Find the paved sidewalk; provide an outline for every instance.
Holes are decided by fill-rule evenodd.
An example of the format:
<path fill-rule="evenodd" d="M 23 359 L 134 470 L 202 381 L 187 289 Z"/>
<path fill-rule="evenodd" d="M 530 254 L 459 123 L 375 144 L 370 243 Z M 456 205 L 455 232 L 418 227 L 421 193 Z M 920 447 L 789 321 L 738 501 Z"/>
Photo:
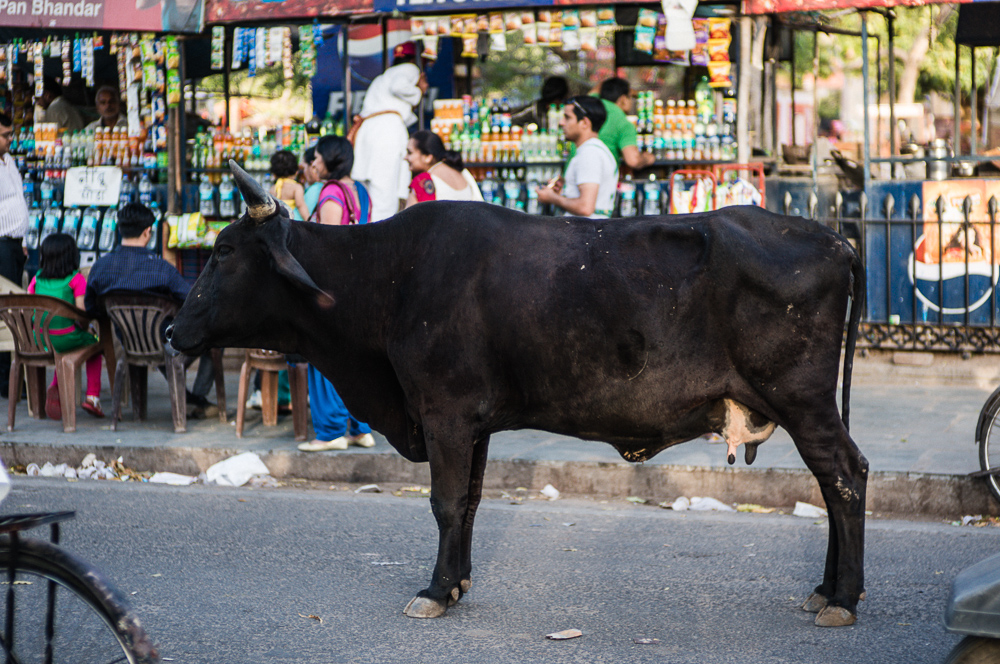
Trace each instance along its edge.
<path fill-rule="evenodd" d="M 991 511 L 995 509 L 981 481 L 963 477 L 979 468 L 975 429 L 980 409 L 1000 379 L 1000 358 L 984 357 L 966 361 L 946 356 L 907 355 L 894 364 L 889 354 L 856 359 L 851 412 L 852 435 L 871 464 L 870 501 L 881 485 L 901 487 L 901 496 L 875 502 L 887 510 L 923 509 L 928 512 L 962 510 Z M 108 420 L 95 420 L 80 409 L 77 432 L 64 435 L 58 422 L 30 418 L 25 401 L 19 403 L 15 431 L 0 435 L 0 449 L 8 463 L 50 460 L 77 463 L 89 449 L 106 454 L 126 454 L 136 469 L 195 473 L 227 455 L 247 450 L 259 453 L 277 475 L 310 477 L 335 481 L 428 481 L 426 464 L 410 464 L 397 455 L 380 435 L 374 448 L 311 454 L 297 452 L 289 417 L 281 417 L 276 427 L 263 427 L 259 411 L 248 411 L 243 439 L 236 439 L 234 423 L 238 372 L 230 371 L 226 373 L 229 421 L 191 420 L 186 434 L 173 434 L 165 382 L 156 372 L 149 375 L 149 415 L 145 423 L 133 423 L 128 405 L 117 432 L 111 432 Z M 496 434 L 490 443 L 491 474 L 499 478 L 496 482 L 541 483 L 548 478 L 559 478 L 563 490 L 606 489 L 610 492 L 646 489 L 654 494 L 663 485 L 661 496 L 699 486 L 739 498 L 768 496 L 769 487 L 780 494 L 778 478 L 794 478 L 797 488 L 786 493 L 786 500 L 811 490 L 800 481 L 810 478 L 788 435 L 780 429 L 759 448 L 756 463 L 748 471 L 741 453 L 734 467 L 727 466 L 725 443 L 700 439 L 668 449 L 643 465 L 627 464 L 610 445 L 531 430 Z M 740 493 L 747 481 L 759 482 L 759 487 Z M 104 407 L 110 413 L 110 396 L 105 384 Z M 920 366 L 919 361 L 932 359 L 930 366 Z M 680 478 L 685 471 L 692 479 Z"/>

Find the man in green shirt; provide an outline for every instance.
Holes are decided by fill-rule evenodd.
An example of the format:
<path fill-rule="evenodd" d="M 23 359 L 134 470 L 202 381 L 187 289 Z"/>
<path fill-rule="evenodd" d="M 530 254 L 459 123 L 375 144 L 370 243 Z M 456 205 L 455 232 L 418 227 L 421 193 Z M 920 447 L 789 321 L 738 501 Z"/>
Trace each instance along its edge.
<path fill-rule="evenodd" d="M 637 146 L 637 131 L 626 115 L 632 108 L 631 88 L 627 80 L 615 77 L 604 81 L 601 85 L 599 95 L 607 113 L 607 118 L 598 136 L 609 148 L 618 161 L 623 161 L 634 170 L 650 166 L 656 160 L 653 154 L 640 152 Z"/>

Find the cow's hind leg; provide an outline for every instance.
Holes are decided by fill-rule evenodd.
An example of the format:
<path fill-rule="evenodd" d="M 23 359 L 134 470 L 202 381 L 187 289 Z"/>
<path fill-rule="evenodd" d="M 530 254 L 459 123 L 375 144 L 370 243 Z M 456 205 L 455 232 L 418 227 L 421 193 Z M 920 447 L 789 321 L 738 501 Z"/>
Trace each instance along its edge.
<path fill-rule="evenodd" d="M 439 527 L 439 546 L 438 555 L 430 586 L 420 592 L 405 607 L 404 612 L 408 617 L 429 618 L 442 616 L 447 609 L 461 598 L 462 593 L 471 586 L 471 546 L 472 524 L 481 494 L 482 478 L 486 463 L 488 440 L 480 440 L 473 445 L 471 436 L 460 441 L 453 426 L 447 441 L 437 437 L 425 426 L 432 484 L 431 495 L 431 508 Z"/>
<path fill-rule="evenodd" d="M 853 624 L 856 619 L 856 607 L 864 592 L 864 523 L 868 463 L 850 437 L 834 407 L 823 414 L 798 413 L 794 422 L 786 425 L 803 460 L 816 477 L 827 506 L 830 529 L 827 556 L 823 581 L 802 607 L 806 610 L 817 612 L 816 624 L 822 626 L 841 626 Z"/>

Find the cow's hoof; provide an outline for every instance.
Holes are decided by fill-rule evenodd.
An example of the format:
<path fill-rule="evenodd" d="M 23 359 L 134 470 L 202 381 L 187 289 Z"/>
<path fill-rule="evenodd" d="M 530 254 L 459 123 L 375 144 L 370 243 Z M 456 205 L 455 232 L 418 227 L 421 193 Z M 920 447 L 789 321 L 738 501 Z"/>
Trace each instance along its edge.
<path fill-rule="evenodd" d="M 444 615 L 447 609 L 445 603 L 436 601 L 427 597 L 415 596 L 407 605 L 404 609 L 404 614 L 412 618 L 435 618 Z"/>
<path fill-rule="evenodd" d="M 839 627 L 853 625 L 856 621 L 856 615 L 842 607 L 836 606 L 827 606 L 820 611 L 816 617 L 815 621 L 815 625 L 822 627 Z"/>
<path fill-rule="evenodd" d="M 809 596 L 801 607 L 804 611 L 812 613 L 818 613 L 828 605 L 828 599 L 824 596 L 815 592 Z"/>
<path fill-rule="evenodd" d="M 462 595 L 458 587 L 454 587 L 449 594 L 448 599 L 447 606 L 450 607 L 454 605 L 458 602 Z"/>
<path fill-rule="evenodd" d="M 472 586 L 472 582 L 471 579 L 463 579 L 460 583 L 460 588 L 462 593 L 468 593 Z"/>

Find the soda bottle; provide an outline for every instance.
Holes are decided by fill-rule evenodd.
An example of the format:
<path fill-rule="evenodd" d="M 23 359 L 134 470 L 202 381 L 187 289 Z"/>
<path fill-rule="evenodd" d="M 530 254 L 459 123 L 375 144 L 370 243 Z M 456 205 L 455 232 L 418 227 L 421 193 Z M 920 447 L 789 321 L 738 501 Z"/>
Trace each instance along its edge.
<path fill-rule="evenodd" d="M 132 202 L 135 186 L 133 180 L 128 177 L 124 177 L 122 181 L 118 206 L 124 206 Z"/>
<path fill-rule="evenodd" d="M 619 183 L 618 190 L 620 200 L 619 217 L 628 217 L 635 216 L 636 212 L 636 186 L 632 179 L 631 175 L 627 175 L 625 179 Z"/>
<path fill-rule="evenodd" d="M 644 215 L 657 215 L 661 214 L 661 187 L 654 174 L 650 174 L 648 181 L 643 184 L 643 206 L 642 210 Z"/>

